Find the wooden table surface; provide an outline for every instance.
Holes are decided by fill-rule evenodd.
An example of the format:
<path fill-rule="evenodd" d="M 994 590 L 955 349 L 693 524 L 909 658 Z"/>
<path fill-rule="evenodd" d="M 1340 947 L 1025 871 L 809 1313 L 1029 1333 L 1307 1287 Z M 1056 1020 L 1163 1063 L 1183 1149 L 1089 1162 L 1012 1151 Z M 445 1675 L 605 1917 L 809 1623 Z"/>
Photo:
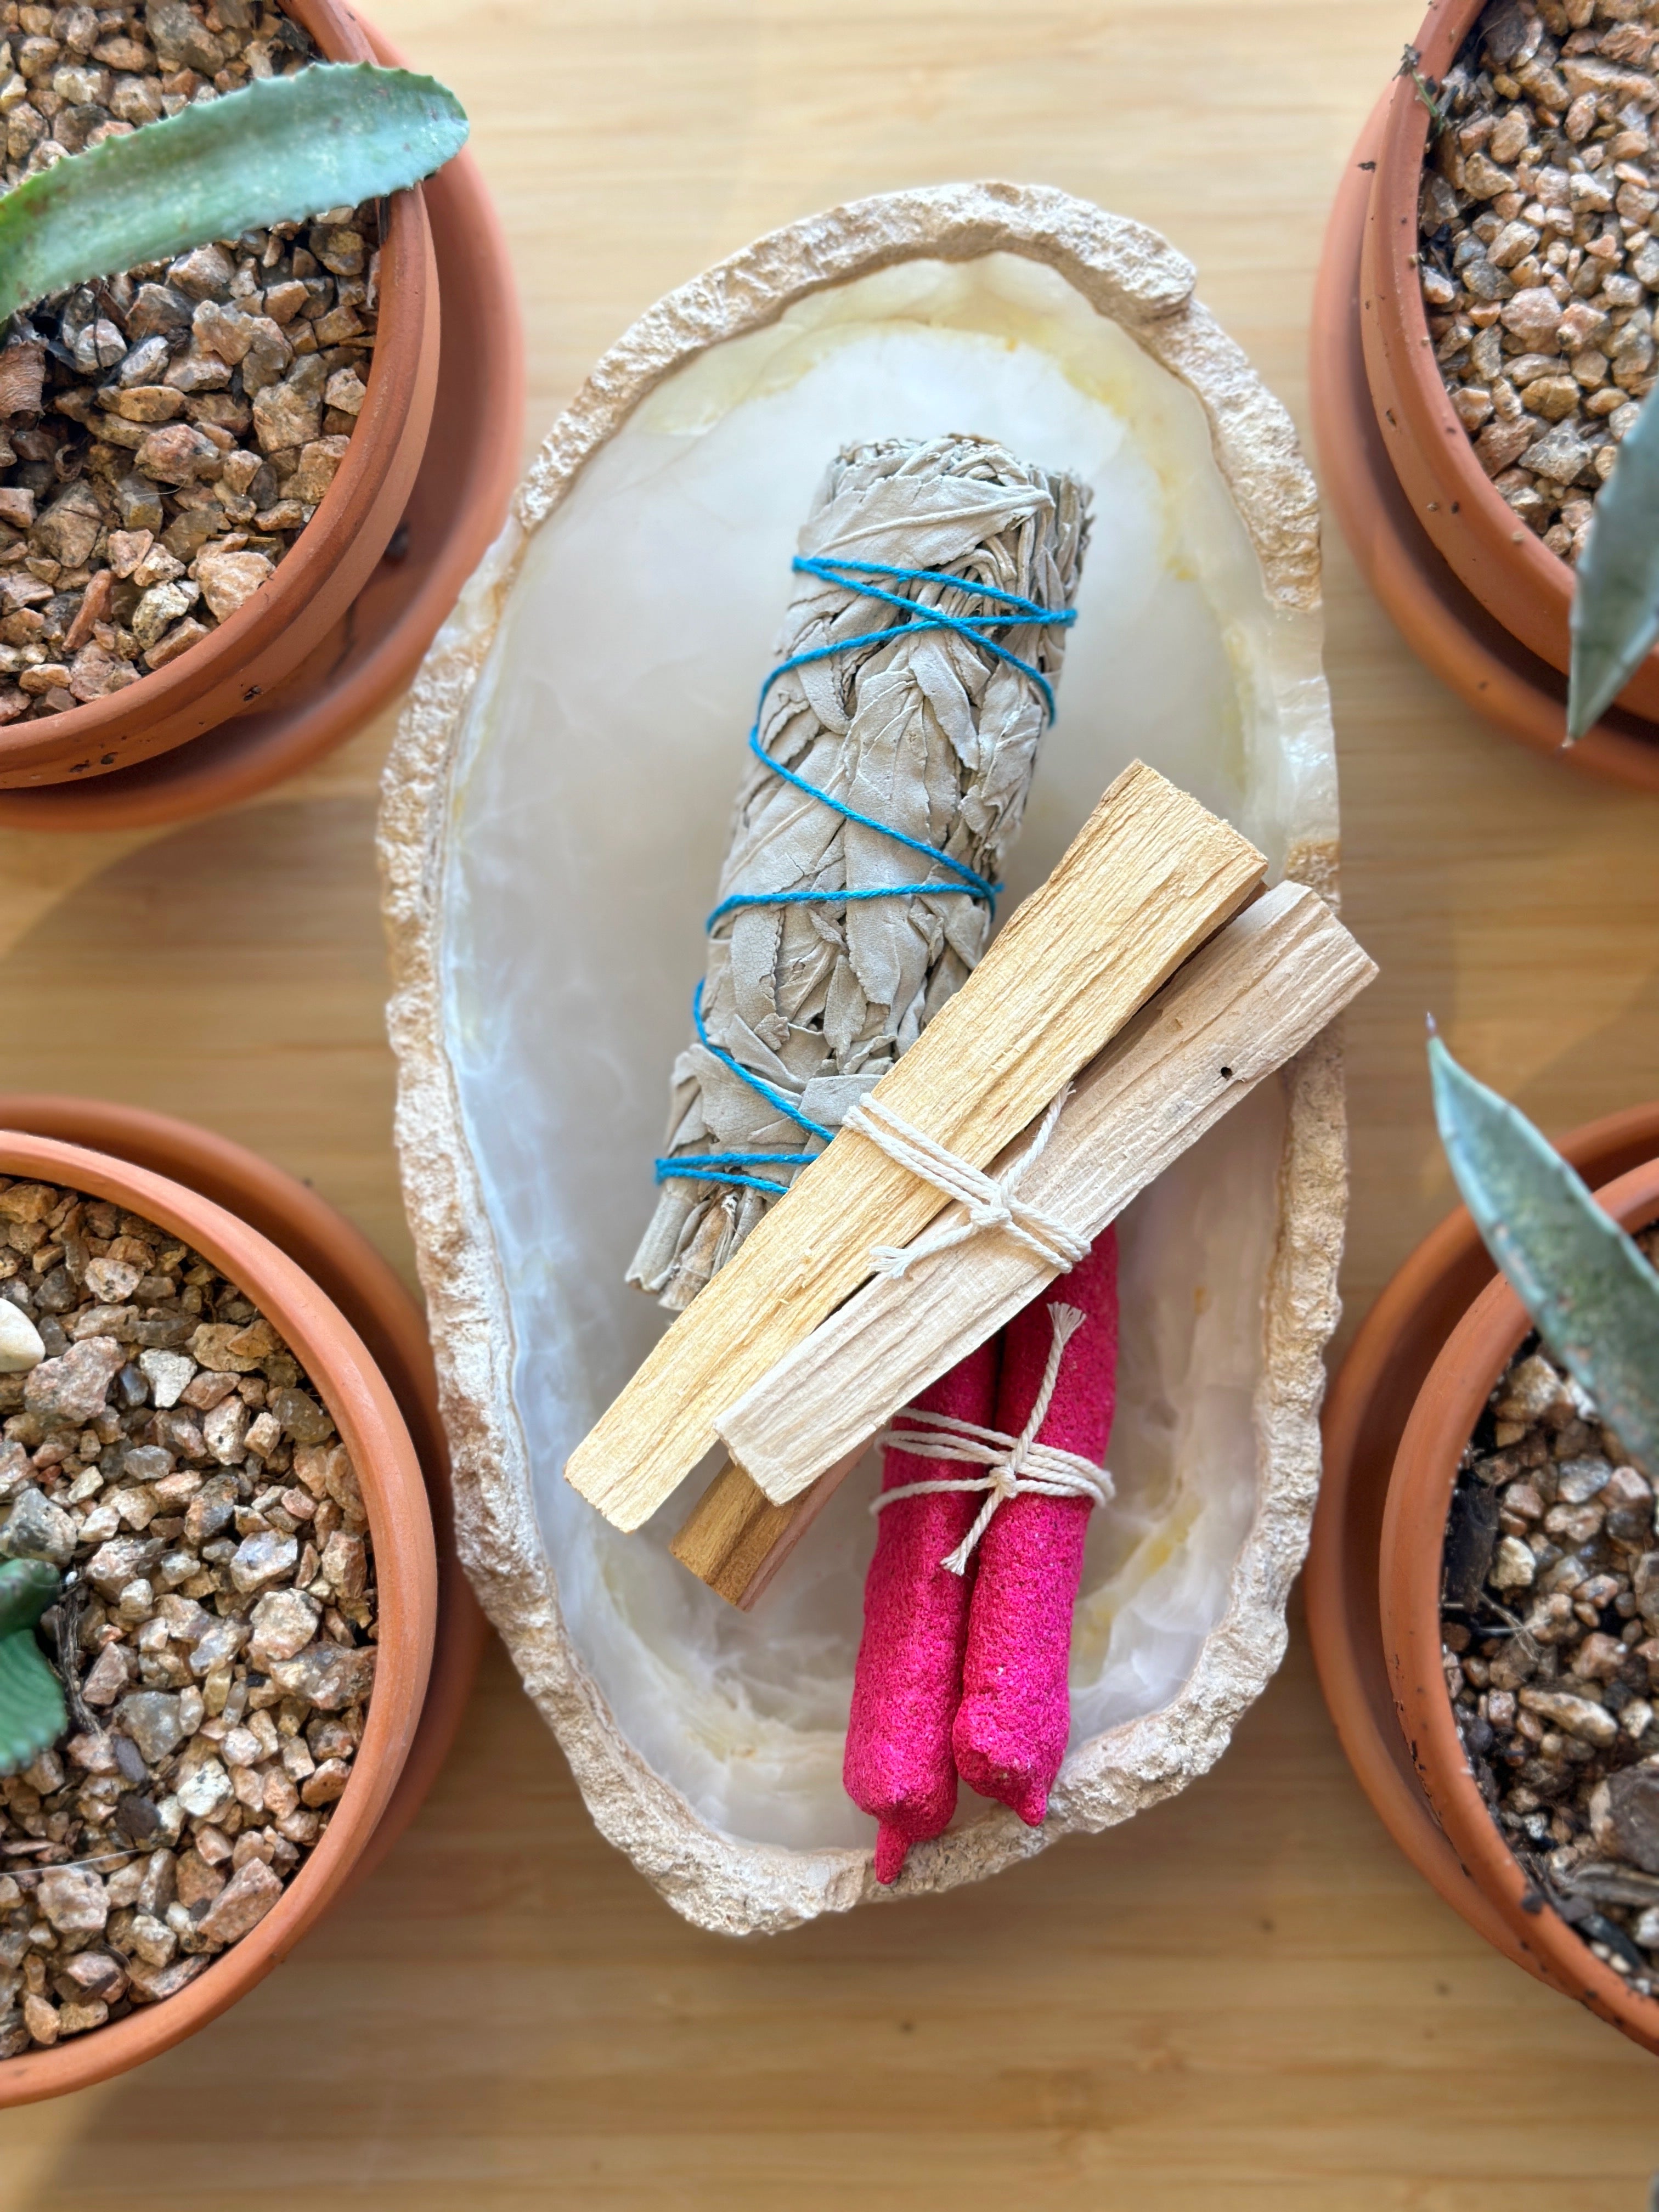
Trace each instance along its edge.
<path fill-rule="evenodd" d="M 0 2211 L 316 2212 L 517 2212 L 533 2206 L 1059 2212 L 1644 2212 L 1659 2153 L 1659 2078 L 1647 2057 L 1485 1948 L 1400 1858 L 1351 1779 L 1322 1708 L 1299 1621 L 1285 1666 L 1211 1778 L 1124 1830 L 1064 1844 L 988 1887 L 739 1946 L 683 1925 L 589 1826 L 559 1753 L 494 1650 L 458 1749 L 424 1813 L 385 1868 L 233 2014 L 135 2078 L 0 2118 Z M 1155 225 L 1197 262 L 1203 295 L 1305 425 L 1305 325 L 1325 208 L 1357 129 L 1416 22 L 1416 0 L 373 0 L 384 29 L 460 92 L 510 235 L 527 315 L 534 439 L 602 348 L 658 294 L 767 228 L 845 198 L 916 182 L 990 176 L 1048 181 Z M 1425 1008 L 1472 1064 L 1553 1129 L 1659 1093 L 1659 802 L 1607 788 L 1497 737 L 1455 702 L 1402 647 L 1332 533 L 1328 653 L 1344 782 L 1346 916 L 1383 969 L 1349 1026 L 1354 1193 L 1346 1286 L 1350 1322 L 1449 1199 L 1429 1127 L 1421 1045 Z M 386 717 L 323 768 L 239 814 L 158 835 L 0 839 L 0 1018 L 5 1085 L 79 1089 L 196 1117 L 307 1176 L 409 1267 L 388 1139 L 392 1091 L 370 831 Z"/>

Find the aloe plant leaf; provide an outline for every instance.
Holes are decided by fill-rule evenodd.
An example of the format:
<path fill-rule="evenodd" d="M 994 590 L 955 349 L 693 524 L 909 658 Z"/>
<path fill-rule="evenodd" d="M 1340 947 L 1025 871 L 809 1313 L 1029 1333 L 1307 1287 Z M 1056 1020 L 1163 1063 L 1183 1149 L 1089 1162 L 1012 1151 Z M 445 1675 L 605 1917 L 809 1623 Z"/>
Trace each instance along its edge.
<path fill-rule="evenodd" d="M 1650 1478 L 1659 1474 L 1659 1278 L 1630 1237 L 1598 1206 L 1582 1180 L 1516 1109 L 1461 1068 L 1437 1036 L 1430 1038 L 1429 1054 L 1437 1124 L 1454 1177 L 1484 1240 L 1549 1349 L 1595 1401 L 1599 1415 Z"/>
<path fill-rule="evenodd" d="M 0 1565 L 0 1777 L 19 1771 L 64 1734 L 69 1723 L 62 1686 L 34 1642 L 33 1626 L 62 1588 L 57 1571 L 40 1559 L 21 1559 Z"/>
<path fill-rule="evenodd" d="M 462 148 L 469 128 L 456 96 L 432 78 L 367 64 L 313 64 L 291 76 L 264 80 L 65 159 L 0 197 L 0 317 L 89 278 L 173 257 L 211 240 L 394 192 L 433 173 Z"/>
<path fill-rule="evenodd" d="M 1597 498 L 1584 550 L 1578 562 L 1571 615 L 1571 653 L 1567 720 L 1569 739 L 1579 738 L 1617 697 L 1659 636 L 1659 410 L 1646 403 L 1620 447 L 1617 466 Z"/>

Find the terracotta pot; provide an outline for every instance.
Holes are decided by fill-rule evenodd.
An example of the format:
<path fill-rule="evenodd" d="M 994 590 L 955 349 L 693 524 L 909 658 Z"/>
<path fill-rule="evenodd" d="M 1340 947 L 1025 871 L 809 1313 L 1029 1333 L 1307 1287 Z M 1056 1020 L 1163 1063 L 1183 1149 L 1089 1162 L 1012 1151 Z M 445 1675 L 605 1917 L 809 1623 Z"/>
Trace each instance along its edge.
<path fill-rule="evenodd" d="M 1522 523 L 1492 483 L 1449 401 L 1434 354 L 1418 271 L 1418 205 L 1431 118 L 1410 77 L 1400 77 L 1388 95 L 1376 152 L 1361 262 L 1362 330 L 1368 380 L 1387 451 L 1416 517 L 1461 582 L 1515 639 L 1545 662 L 1565 673 L 1570 662 L 1569 618 L 1574 572 Z M 1482 12 L 1483 0 L 1433 0 L 1416 39 L 1423 76 L 1436 81 L 1443 77 Z M 1651 653 L 1620 696 L 1624 706 L 1647 717 L 1659 716 L 1659 657 Z"/>
<path fill-rule="evenodd" d="M 386 555 L 307 660 L 255 704 L 193 741 L 126 769 L 27 790 L 0 791 L 0 826 L 68 832 L 153 826 L 198 817 L 245 800 L 304 768 L 355 733 L 404 687 L 502 524 L 519 471 L 525 383 L 524 348 L 509 258 L 495 209 L 473 159 L 465 150 L 422 187 L 445 310 L 434 422 L 400 526 L 395 558 Z M 376 54 L 390 65 L 401 59 L 371 28 Z"/>
<path fill-rule="evenodd" d="M 436 1376 L 423 1311 L 380 1254 L 356 1226 L 309 1187 L 245 1147 L 190 1122 L 110 1101 L 62 1095 L 0 1092 L 0 1129 L 22 1130 L 91 1148 L 174 1180 L 232 1213 L 286 1254 L 339 1309 L 362 1340 L 402 1411 L 422 1467 L 437 1545 L 437 1620 L 429 1682 L 415 1738 L 392 1797 L 353 1873 L 353 1887 L 380 1863 L 425 1800 L 457 1735 L 489 1631 L 457 1554 L 448 1449 L 438 1401 Z"/>
<path fill-rule="evenodd" d="M 1557 1988 L 1571 1995 L 1649 2050 L 1659 2051 L 1659 2000 L 1637 1996 L 1535 1893 L 1481 1797 L 1456 1726 L 1441 1665 L 1441 1575 L 1444 1532 L 1459 1462 L 1493 1389 L 1532 1326 L 1508 1282 L 1498 1277 L 1475 1300 L 1441 1351 L 1413 1407 L 1395 1460 L 1382 1528 L 1379 1583 L 1382 1637 L 1400 1720 L 1413 1765 L 1448 1842 L 1504 1928 L 1509 1949 Z M 1597 1191 L 1598 1202 L 1628 1230 L 1659 1218 L 1659 1159 L 1651 1159 Z"/>
<path fill-rule="evenodd" d="M 408 503 L 430 427 L 439 368 L 439 299 L 430 228 L 419 188 L 391 197 L 381 253 L 378 333 L 362 410 L 344 459 L 313 519 L 266 584 L 188 652 L 121 692 L 52 716 L 0 728 L 0 791 L 97 777 L 171 750 L 226 721 L 272 690 L 300 665 L 339 621 L 380 560 Z M 331 61 L 372 61 L 374 46 L 355 13 L 338 0 L 287 0 L 288 9 Z"/>
<path fill-rule="evenodd" d="M 1310 399 L 1324 494 L 1368 585 L 1419 657 L 1469 706 L 1511 737 L 1575 769 L 1645 790 L 1659 790 L 1659 728 L 1614 705 L 1575 747 L 1565 748 L 1566 682 L 1563 673 L 1527 650 L 1460 582 L 1415 514 L 1389 458 L 1368 381 L 1363 346 L 1359 269 L 1386 97 L 1360 134 L 1333 200 L 1314 297 L 1310 339 Z"/>
<path fill-rule="evenodd" d="M 0 2107 L 52 2097 L 123 2072 L 178 2043 L 223 2011 L 281 1961 L 353 1879 L 393 1800 L 422 1711 L 434 1644 L 438 1587 L 431 1520 L 416 1451 L 391 1391 L 362 1340 L 307 1274 L 259 1232 L 187 1187 L 115 1157 L 46 1138 L 0 1130 L 0 1175 L 34 1176 L 112 1200 L 182 1237 L 241 1287 L 283 1335 L 327 1403 L 360 1477 L 374 1546 L 379 1595 L 379 1662 L 362 1742 L 327 1830 L 265 1919 L 177 1996 L 68 2043 L 0 2063 Z"/>
<path fill-rule="evenodd" d="M 1322 1419 L 1323 1468 L 1304 1588 L 1310 1640 L 1322 1691 L 1344 1751 L 1371 1805 L 1403 1853 L 1448 1903 L 1488 1942 L 1542 1978 L 1538 1958 L 1513 1941 L 1504 1921 L 1461 1863 L 1430 1807 L 1400 1725 L 1382 1645 L 1378 1571 L 1381 1532 L 1390 1475 L 1412 1405 L 1449 1335 L 1497 1271 L 1466 1208 L 1459 1206 L 1411 1254 L 1372 1305 L 1328 1391 Z M 1647 1105 L 1607 1117 L 1563 1137 L 1557 1148 L 1594 1187 L 1653 1157 L 1659 1149 L 1659 1105 Z"/>

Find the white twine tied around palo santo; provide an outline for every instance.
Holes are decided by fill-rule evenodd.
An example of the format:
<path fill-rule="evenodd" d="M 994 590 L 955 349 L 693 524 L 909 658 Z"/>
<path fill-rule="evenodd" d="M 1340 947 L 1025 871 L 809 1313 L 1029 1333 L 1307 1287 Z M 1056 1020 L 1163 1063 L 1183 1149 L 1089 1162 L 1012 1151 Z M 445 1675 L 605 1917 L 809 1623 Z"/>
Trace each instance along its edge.
<path fill-rule="evenodd" d="M 1114 1492 L 1110 1474 L 1079 1454 L 1036 1441 L 1054 1394 L 1067 1342 L 1087 1317 L 1079 1309 L 1057 1303 L 1048 1308 L 1054 1334 L 1044 1373 L 1029 1418 L 1018 1437 L 944 1413 L 906 1406 L 895 1419 L 925 1425 L 922 1429 L 889 1427 L 877 1439 L 878 1449 L 897 1448 L 921 1459 L 983 1466 L 988 1471 L 982 1476 L 927 1480 L 885 1489 L 871 1503 L 872 1515 L 904 1498 L 951 1492 L 986 1492 L 985 1504 L 962 1542 L 940 1562 L 945 1570 L 961 1577 L 1000 1505 L 1020 1494 L 1082 1498 L 1103 1507 Z"/>
<path fill-rule="evenodd" d="M 989 1230 L 1004 1230 L 1055 1271 L 1066 1272 L 1089 1254 L 1090 1243 L 1060 1220 L 1018 1197 L 1018 1186 L 1025 1171 L 1047 1146 L 1071 1091 L 1069 1084 L 1047 1109 L 1030 1142 L 999 1181 L 951 1152 L 871 1094 L 848 1110 L 841 1125 L 869 1139 L 889 1157 L 965 1207 L 966 1220 L 923 1235 L 906 1248 L 872 1245 L 869 1257 L 877 1272 L 900 1280 L 913 1263 L 950 1249 Z"/>

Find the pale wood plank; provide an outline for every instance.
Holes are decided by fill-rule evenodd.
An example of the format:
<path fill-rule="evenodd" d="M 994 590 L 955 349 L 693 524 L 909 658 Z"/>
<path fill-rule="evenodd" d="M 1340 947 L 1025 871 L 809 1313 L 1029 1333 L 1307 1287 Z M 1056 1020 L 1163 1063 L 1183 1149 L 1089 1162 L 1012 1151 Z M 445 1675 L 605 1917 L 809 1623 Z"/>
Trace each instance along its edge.
<path fill-rule="evenodd" d="M 1135 762 L 1115 780 L 1049 876 L 1000 930 L 975 973 L 870 1095 L 977 1167 L 990 1160 L 1133 1014 L 1192 951 L 1252 893 L 1266 863 L 1247 840 L 1152 769 Z M 869 1273 L 872 1244 L 908 1242 L 942 1206 L 941 1194 L 861 1136 L 840 1134 L 664 1336 L 566 1464 L 566 1480 L 622 1529 L 640 1528 L 714 1443 L 714 1414 L 757 1379 Z"/>

